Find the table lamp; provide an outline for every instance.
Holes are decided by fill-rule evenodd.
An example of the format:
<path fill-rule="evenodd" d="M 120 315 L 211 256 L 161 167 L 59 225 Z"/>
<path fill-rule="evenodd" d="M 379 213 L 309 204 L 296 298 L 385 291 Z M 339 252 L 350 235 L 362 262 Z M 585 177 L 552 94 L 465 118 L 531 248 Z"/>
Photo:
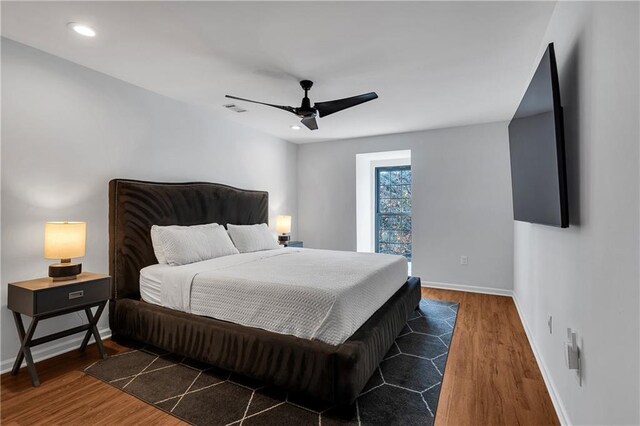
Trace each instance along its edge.
<path fill-rule="evenodd" d="M 291 216 L 285 215 L 278 215 L 276 218 L 276 231 L 280 234 L 278 237 L 278 241 L 281 245 L 285 244 L 290 240 L 291 224 Z"/>
<path fill-rule="evenodd" d="M 60 259 L 60 263 L 57 263 L 49 265 L 49 275 L 54 281 L 71 280 L 76 278 L 76 276 L 82 272 L 82 265 L 79 263 L 71 263 L 71 258 L 76 258 L 85 256 L 86 231 L 86 222 L 47 222 L 45 225 L 45 233 L 44 256 L 47 259 Z"/>

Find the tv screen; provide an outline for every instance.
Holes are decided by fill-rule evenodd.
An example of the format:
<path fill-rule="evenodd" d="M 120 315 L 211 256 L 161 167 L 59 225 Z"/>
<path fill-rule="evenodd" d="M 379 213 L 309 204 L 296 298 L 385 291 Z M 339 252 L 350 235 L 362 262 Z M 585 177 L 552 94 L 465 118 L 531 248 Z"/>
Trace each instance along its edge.
<path fill-rule="evenodd" d="M 508 128 L 509 137 L 512 183 L 514 220 L 561 227 L 569 226 L 562 110 L 554 48 L 551 42 L 546 50 Z"/>

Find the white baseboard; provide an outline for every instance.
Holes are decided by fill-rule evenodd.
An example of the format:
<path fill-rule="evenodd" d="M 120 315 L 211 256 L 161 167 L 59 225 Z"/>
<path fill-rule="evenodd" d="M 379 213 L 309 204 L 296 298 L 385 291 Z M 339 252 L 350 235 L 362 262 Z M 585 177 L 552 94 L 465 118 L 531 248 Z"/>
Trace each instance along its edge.
<path fill-rule="evenodd" d="M 509 289 L 503 289 L 497 288 L 468 285 L 448 283 L 434 282 L 426 282 L 422 281 L 422 287 L 428 287 L 440 289 L 459 291 L 478 293 L 495 295 L 506 296 L 512 296 L 513 292 Z"/>
<path fill-rule="evenodd" d="M 70 339 L 61 340 L 52 345 L 48 345 L 32 350 L 32 355 L 35 363 L 76 349 L 77 350 L 85 334 L 79 334 L 75 337 Z M 14 362 L 15 358 L 4 360 L 0 363 L 0 374 L 3 374 L 11 370 Z M 111 337 L 111 331 L 109 328 L 99 329 L 100 336 L 103 340 Z M 92 336 L 89 343 L 91 343 L 95 341 Z M 26 362 L 23 362 L 22 366 L 26 366 Z"/>
<path fill-rule="evenodd" d="M 554 407 L 559 420 L 562 425 L 570 425 L 570 419 L 556 389 L 555 384 L 549 373 L 543 358 L 534 341 L 532 332 L 527 323 L 518 302 L 515 292 L 512 297 L 522 324 L 533 352 L 544 381 L 551 398 Z"/>

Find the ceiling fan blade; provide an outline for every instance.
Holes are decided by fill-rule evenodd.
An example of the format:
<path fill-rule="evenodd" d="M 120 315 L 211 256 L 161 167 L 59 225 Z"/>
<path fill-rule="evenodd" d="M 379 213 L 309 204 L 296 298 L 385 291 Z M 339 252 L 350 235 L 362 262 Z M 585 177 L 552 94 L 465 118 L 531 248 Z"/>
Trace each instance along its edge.
<path fill-rule="evenodd" d="M 271 104 L 252 100 L 242 98 L 229 95 L 224 96 L 227 98 L 244 101 L 259 104 L 268 106 L 284 110 L 295 114 L 295 110 L 293 107 L 289 106 L 284 106 Z"/>
<path fill-rule="evenodd" d="M 311 130 L 317 130 L 318 128 L 317 122 L 315 117 L 309 117 L 301 120 L 301 123 Z"/>
<path fill-rule="evenodd" d="M 337 100 L 323 102 L 319 102 L 314 105 L 317 110 L 320 117 L 324 117 L 334 113 L 378 98 L 378 95 L 374 92 Z"/>

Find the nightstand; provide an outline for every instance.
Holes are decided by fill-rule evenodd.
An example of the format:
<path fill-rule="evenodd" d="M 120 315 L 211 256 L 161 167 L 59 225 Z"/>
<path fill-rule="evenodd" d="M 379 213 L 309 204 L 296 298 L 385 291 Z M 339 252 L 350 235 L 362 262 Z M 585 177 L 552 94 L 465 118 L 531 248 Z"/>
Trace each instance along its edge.
<path fill-rule="evenodd" d="M 21 343 L 21 346 L 12 369 L 12 375 L 17 374 L 24 358 L 32 381 L 33 386 L 39 386 L 40 382 L 36 371 L 31 352 L 32 347 L 74 334 L 87 331 L 80 346 L 79 350 L 84 351 L 91 336 L 95 338 L 97 346 L 103 359 L 107 358 L 97 327 L 98 321 L 105 307 L 110 295 L 110 276 L 102 275 L 85 272 L 71 280 L 54 282 L 51 278 L 42 278 L 8 284 L 8 308 L 12 311 Z M 34 332 L 39 321 L 84 309 L 89 324 L 83 325 L 38 338 L 33 339 Z M 26 332 L 21 315 L 26 315 L 33 318 Z M 98 307 L 95 316 L 92 312 L 91 307 Z"/>
<path fill-rule="evenodd" d="M 303 242 L 301 241 L 288 241 L 282 246 L 286 247 L 290 247 L 303 248 Z"/>

